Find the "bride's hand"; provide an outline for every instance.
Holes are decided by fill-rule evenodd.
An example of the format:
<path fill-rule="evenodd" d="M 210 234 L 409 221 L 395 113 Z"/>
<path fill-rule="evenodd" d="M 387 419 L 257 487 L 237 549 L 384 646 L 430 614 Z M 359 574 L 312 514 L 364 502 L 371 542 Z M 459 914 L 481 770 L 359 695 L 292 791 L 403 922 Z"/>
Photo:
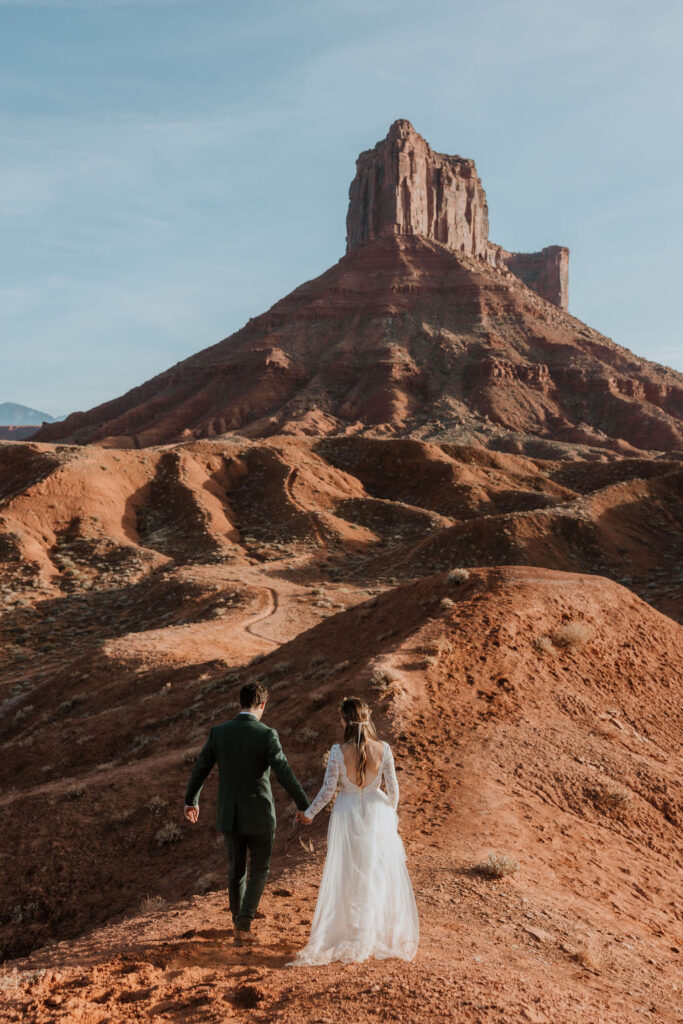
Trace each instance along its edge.
<path fill-rule="evenodd" d="M 300 824 L 308 826 L 312 825 L 312 820 L 305 816 L 304 812 L 298 810 L 295 816 L 295 820 Z"/>

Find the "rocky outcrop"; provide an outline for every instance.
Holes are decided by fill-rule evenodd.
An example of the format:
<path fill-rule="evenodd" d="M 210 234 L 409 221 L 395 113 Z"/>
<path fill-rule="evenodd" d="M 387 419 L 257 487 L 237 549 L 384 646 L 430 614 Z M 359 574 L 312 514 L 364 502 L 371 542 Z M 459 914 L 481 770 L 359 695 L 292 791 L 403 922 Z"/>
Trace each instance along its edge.
<path fill-rule="evenodd" d="M 546 247 L 537 253 L 507 253 L 503 251 L 502 260 L 507 269 L 518 277 L 528 286 L 544 298 L 563 309 L 568 309 L 568 269 L 569 251 L 566 247 L 554 245 Z"/>
<path fill-rule="evenodd" d="M 454 252 L 481 258 L 497 269 L 510 271 L 541 296 L 563 309 L 568 309 L 568 248 L 560 246 L 549 246 L 536 253 L 512 253 L 489 241 L 488 207 L 485 193 L 472 159 L 435 152 L 407 120 L 397 120 L 391 126 L 386 138 L 358 157 L 356 175 L 350 187 L 347 220 L 347 253 L 368 240 L 389 235 L 419 235 L 443 244 Z"/>
<path fill-rule="evenodd" d="M 485 257 L 488 245 L 488 213 L 486 197 L 472 160 L 436 153 L 406 120 L 397 120 L 390 128 L 386 138 L 371 150 L 361 153 L 357 162 L 357 173 L 350 187 L 350 200 L 347 218 L 347 253 L 366 240 L 386 235 L 416 234 L 438 241 L 456 252 Z"/>

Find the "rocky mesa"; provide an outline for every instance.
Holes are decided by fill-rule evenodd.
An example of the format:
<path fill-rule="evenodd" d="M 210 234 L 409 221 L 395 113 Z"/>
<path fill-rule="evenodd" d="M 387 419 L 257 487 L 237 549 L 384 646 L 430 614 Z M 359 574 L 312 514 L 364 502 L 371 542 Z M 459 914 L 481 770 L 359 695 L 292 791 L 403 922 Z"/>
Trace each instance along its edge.
<path fill-rule="evenodd" d="M 346 256 L 316 279 L 308 281 L 224 341 L 198 352 L 117 399 L 42 428 L 35 438 L 133 448 L 236 433 L 255 438 L 281 433 L 304 435 L 365 434 L 481 444 L 493 449 L 541 453 L 544 443 L 577 445 L 600 452 L 680 451 L 683 446 L 683 374 L 639 358 L 567 312 L 567 249 L 553 245 L 539 253 L 508 253 L 489 241 L 486 197 L 471 160 L 434 153 L 407 121 L 396 121 L 383 141 L 360 156 L 350 195 Z"/>

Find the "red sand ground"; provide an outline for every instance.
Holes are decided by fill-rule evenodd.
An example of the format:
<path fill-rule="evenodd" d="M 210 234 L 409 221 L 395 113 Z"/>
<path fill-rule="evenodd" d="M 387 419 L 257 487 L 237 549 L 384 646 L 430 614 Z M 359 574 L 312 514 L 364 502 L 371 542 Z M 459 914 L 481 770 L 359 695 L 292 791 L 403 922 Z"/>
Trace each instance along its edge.
<path fill-rule="evenodd" d="M 267 442 L 218 441 L 132 452 L 27 443 L 0 445 L 1 702 L 3 811 L 0 1020 L 332 1022 L 370 1020 L 611 1024 L 679 1020 L 681 831 L 683 800 L 680 770 L 682 631 L 671 616 L 680 614 L 680 468 L 660 458 L 562 462 L 409 441 L 274 438 Z M 252 675 L 266 679 L 272 694 L 267 714 L 311 796 L 321 781 L 323 754 L 336 739 L 336 701 L 352 691 L 367 696 L 401 766 L 401 823 L 423 930 L 417 961 L 290 969 L 283 965 L 305 941 L 324 855 L 326 815 L 302 834 L 280 793 L 277 847 L 255 951 L 237 950 L 226 931 L 225 854 L 213 828 L 214 778 L 206 784 L 198 827 L 182 821 L 182 797 L 191 762 L 210 725 L 233 714 L 239 685 Z M 491 881 L 476 869 L 491 850 L 509 856 L 520 865 L 512 875 Z M 470 575 L 459 583 L 448 571 L 466 564 Z"/>

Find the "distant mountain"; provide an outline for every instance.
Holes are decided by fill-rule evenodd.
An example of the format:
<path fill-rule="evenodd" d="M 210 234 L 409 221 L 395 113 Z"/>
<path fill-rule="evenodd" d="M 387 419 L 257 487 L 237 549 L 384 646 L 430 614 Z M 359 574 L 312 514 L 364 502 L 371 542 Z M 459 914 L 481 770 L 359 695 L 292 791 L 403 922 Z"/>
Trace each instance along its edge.
<path fill-rule="evenodd" d="M 46 413 L 12 402 L 0 403 L 0 424 L 5 425 L 34 425 L 39 426 L 44 422 L 52 423 L 57 421 L 56 418 Z"/>
<path fill-rule="evenodd" d="M 304 284 L 228 338 L 196 354 L 114 400 L 41 428 L 34 439 L 43 443 L 64 440 L 136 448 L 236 433 L 255 438 L 279 434 L 408 436 L 537 453 L 539 441 L 622 451 L 683 451 L 683 374 L 636 356 L 568 313 L 568 249 L 554 244 L 534 253 L 509 252 L 488 239 L 488 204 L 472 160 L 435 153 L 406 120 L 394 122 L 386 138 L 360 156 L 350 190 L 346 256 L 319 277 Z"/>

